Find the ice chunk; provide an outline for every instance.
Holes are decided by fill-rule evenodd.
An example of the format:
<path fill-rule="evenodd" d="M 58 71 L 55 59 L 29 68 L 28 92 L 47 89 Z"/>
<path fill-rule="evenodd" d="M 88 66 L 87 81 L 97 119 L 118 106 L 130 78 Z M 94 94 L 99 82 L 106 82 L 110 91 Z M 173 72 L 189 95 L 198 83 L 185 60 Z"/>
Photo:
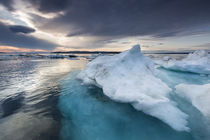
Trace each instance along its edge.
<path fill-rule="evenodd" d="M 91 60 L 96 58 L 98 55 L 101 55 L 99 54 L 91 54 L 91 56 L 87 56 L 86 58 Z"/>
<path fill-rule="evenodd" d="M 86 67 L 78 76 L 78 78 L 83 80 L 84 83 L 89 84 L 93 84 L 97 86 L 102 88 L 105 95 L 114 100 L 121 102 L 130 103 L 138 110 L 142 111 L 147 114 L 158 118 L 169 125 L 173 128 L 179 131 L 186 131 L 190 129 L 187 126 L 187 115 L 177 108 L 175 104 L 169 99 L 168 95 L 171 90 L 167 85 L 155 76 L 157 71 L 154 67 L 152 60 L 142 54 L 139 45 L 135 45 L 132 49 L 113 56 L 100 56 L 95 59 L 89 63 Z"/>
<path fill-rule="evenodd" d="M 205 116 L 209 116 L 210 118 L 210 107 L 209 103 L 210 99 L 210 84 L 198 85 L 184 84 L 180 84 L 175 87 L 176 89 L 176 93 L 180 96 L 185 98 L 191 102 L 193 106 L 194 106 Z"/>
<path fill-rule="evenodd" d="M 165 61 L 167 61 L 171 59 L 170 56 L 164 56 L 163 59 Z"/>
<path fill-rule="evenodd" d="M 191 53 L 185 58 L 181 60 L 177 60 L 171 59 L 168 61 L 167 62 L 163 61 L 155 61 L 156 63 L 165 68 L 173 70 L 176 70 L 190 72 L 202 74 L 210 74 L 210 54 L 208 54 L 208 52 L 203 50 L 199 50 L 192 53 Z"/>

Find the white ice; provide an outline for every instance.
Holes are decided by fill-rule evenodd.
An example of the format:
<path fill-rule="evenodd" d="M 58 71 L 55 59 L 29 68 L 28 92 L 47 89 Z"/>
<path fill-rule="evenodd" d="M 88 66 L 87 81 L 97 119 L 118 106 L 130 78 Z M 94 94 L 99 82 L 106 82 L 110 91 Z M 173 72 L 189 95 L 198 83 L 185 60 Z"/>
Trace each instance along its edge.
<path fill-rule="evenodd" d="M 210 117 L 210 84 L 198 85 L 184 84 L 180 84 L 175 87 L 176 89 L 176 93 L 180 96 L 187 99 L 188 101 L 192 103 L 192 105 L 198 109 L 204 116 Z"/>
<path fill-rule="evenodd" d="M 170 59 L 167 61 L 160 61 L 162 60 L 155 61 L 156 63 L 165 68 L 173 70 L 183 71 L 196 73 L 203 74 L 210 74 L 210 54 L 208 54 L 208 52 L 203 50 L 199 50 L 192 53 L 191 53 L 185 58 L 181 60 Z"/>
<path fill-rule="evenodd" d="M 165 83 L 155 76 L 158 72 L 154 67 L 152 60 L 142 54 L 139 45 L 135 45 L 132 49 L 113 56 L 99 56 L 88 64 L 86 67 L 78 76 L 79 79 L 82 79 L 85 84 L 93 84 L 103 89 L 104 94 L 112 99 L 116 101 L 127 103 L 131 103 L 136 109 L 142 111 L 147 114 L 157 118 L 161 120 L 169 125 L 173 128 L 178 131 L 188 131 L 189 129 L 187 126 L 187 120 L 188 116 L 176 107 L 176 105 L 169 98 L 169 93 L 171 90 Z"/>

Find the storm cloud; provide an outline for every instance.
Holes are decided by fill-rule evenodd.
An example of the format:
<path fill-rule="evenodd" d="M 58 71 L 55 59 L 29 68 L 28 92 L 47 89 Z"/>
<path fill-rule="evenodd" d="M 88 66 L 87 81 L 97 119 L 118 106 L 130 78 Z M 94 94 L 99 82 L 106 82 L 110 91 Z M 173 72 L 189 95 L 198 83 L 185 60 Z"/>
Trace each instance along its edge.
<path fill-rule="evenodd" d="M 7 8 L 7 9 L 11 11 L 14 10 L 13 7 L 13 0 L 0 0 L 0 4 L 1 4 Z"/>
<path fill-rule="evenodd" d="M 41 12 L 54 12 L 63 11 L 63 14 L 44 23 L 40 28 L 45 29 L 52 29 L 58 27 L 64 30 L 70 29 L 69 36 L 76 35 L 80 35 L 85 34 L 101 36 L 127 36 L 150 35 L 156 37 L 168 37 L 175 36 L 180 33 L 191 30 L 195 28 L 205 27 L 210 25 L 210 1 L 208 0 L 140 0 L 72 0 L 67 1 L 67 0 L 57 2 L 57 0 L 48 1 L 46 0 L 38 0 L 38 10 Z M 29 1 L 33 4 L 32 0 Z"/>
<path fill-rule="evenodd" d="M 26 33 L 24 34 L 35 32 L 35 29 L 25 26 L 16 25 L 12 25 L 10 26 L 9 27 L 9 28 L 12 32 L 17 33 Z"/>
<path fill-rule="evenodd" d="M 210 25 L 210 0 L 141 0 L 61 0 L 22 0 L 29 3 L 38 10 L 43 13 L 53 13 L 62 12 L 64 13 L 52 19 L 47 19 L 43 24 L 39 23 L 39 27 L 43 29 L 53 30 L 57 28 L 64 30 L 71 30 L 66 34 L 70 36 L 86 34 L 84 35 L 110 36 L 127 36 L 150 35 L 156 37 L 166 37 L 175 36 L 181 32 L 192 30 L 192 29 Z M 1 3 L 10 8 L 12 4 L 12 0 L 7 1 L 3 0 Z"/>
<path fill-rule="evenodd" d="M 24 34 L 22 33 L 28 33 L 32 31 L 30 30 L 34 30 L 28 27 L 22 26 L 13 26 L 7 25 L 1 22 L 0 23 L 0 45 L 13 46 L 23 48 L 37 49 L 41 49 L 50 50 L 55 48 L 56 46 L 56 44 L 52 43 L 49 42 L 41 39 L 36 38 L 30 35 Z"/>
<path fill-rule="evenodd" d="M 40 11 L 45 13 L 58 12 L 62 11 L 68 8 L 71 3 L 71 1 L 69 0 L 26 0 L 24 1 L 28 1 Z"/>
<path fill-rule="evenodd" d="M 206 33 L 210 33 L 210 0 L 1 0 L 0 3 L 9 9 L 14 13 L 22 10 L 20 5 L 27 9 L 26 17 L 22 18 L 30 17 L 26 20 L 30 20 L 30 24 L 33 24 L 37 31 L 41 31 L 50 34 L 46 38 L 55 35 L 55 38 L 60 37 L 62 41 L 58 42 L 64 45 L 74 46 L 71 44 L 77 42 L 82 42 L 80 38 L 76 38 L 79 36 L 86 37 L 86 41 L 89 37 L 95 38 L 99 38 L 106 41 L 100 41 L 94 38 L 92 42 L 84 41 L 80 44 L 84 47 L 87 46 L 103 46 L 107 41 L 112 40 L 123 39 L 129 37 L 138 39 L 138 37 L 148 37 L 153 40 L 166 39 L 177 38 L 181 36 L 196 35 Z M 9 29 L 18 36 L 29 36 L 28 33 L 33 33 L 32 30 L 28 32 L 23 29 L 16 31 Z M 20 1 L 19 6 L 15 7 L 14 2 L 18 3 Z M 76 47 L 80 43 L 75 44 Z M 69 41 L 65 41 L 69 39 Z"/>

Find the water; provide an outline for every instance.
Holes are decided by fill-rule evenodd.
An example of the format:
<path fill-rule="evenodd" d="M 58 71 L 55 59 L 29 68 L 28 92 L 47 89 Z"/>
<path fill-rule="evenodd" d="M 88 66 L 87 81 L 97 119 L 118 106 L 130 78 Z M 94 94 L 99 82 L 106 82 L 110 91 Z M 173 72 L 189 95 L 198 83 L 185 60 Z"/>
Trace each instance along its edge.
<path fill-rule="evenodd" d="M 21 140 L 25 139 L 29 140 L 40 139 L 38 140 L 51 139 L 59 139 L 60 128 L 61 126 L 60 121 L 61 117 L 60 112 L 57 107 L 58 99 L 61 90 L 60 81 L 66 75 L 70 72 L 75 70 L 80 69 L 85 66 L 86 62 L 85 60 L 77 61 L 78 60 L 56 59 L 20 59 L 16 60 L 0 61 L 0 140 Z"/>
<path fill-rule="evenodd" d="M 209 140 L 209 123 L 196 108 L 192 106 L 189 102 L 176 96 L 170 97 L 178 103 L 179 107 L 190 116 L 189 120 L 190 132 L 180 132 L 176 131 L 161 121 L 136 110 L 129 104 L 114 102 L 104 95 L 101 89 L 94 86 L 82 85 L 80 81 L 75 78 L 79 71 L 84 68 L 88 61 L 85 59 L 74 60 L 64 59 L 44 59 L 23 58 L 19 59 L 0 61 L 0 140 L 21 140 L 25 139 L 30 140 L 142 140 Z M 197 74 L 177 72 L 159 68 L 160 72 L 159 77 L 171 87 L 179 83 L 190 83 L 201 84 L 210 83 L 209 77 L 201 76 Z"/>

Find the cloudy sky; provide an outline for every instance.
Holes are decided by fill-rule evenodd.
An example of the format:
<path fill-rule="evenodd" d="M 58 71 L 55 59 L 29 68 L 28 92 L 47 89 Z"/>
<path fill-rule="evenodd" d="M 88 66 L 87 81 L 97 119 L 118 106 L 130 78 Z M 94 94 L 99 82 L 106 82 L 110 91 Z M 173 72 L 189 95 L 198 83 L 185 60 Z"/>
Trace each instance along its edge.
<path fill-rule="evenodd" d="M 210 0 L 0 0 L 0 51 L 57 51 L 80 50 L 106 50 L 119 51 L 127 49 L 133 45 L 139 43 L 141 44 L 143 50 L 168 50 L 177 51 L 203 49 L 210 49 Z"/>

